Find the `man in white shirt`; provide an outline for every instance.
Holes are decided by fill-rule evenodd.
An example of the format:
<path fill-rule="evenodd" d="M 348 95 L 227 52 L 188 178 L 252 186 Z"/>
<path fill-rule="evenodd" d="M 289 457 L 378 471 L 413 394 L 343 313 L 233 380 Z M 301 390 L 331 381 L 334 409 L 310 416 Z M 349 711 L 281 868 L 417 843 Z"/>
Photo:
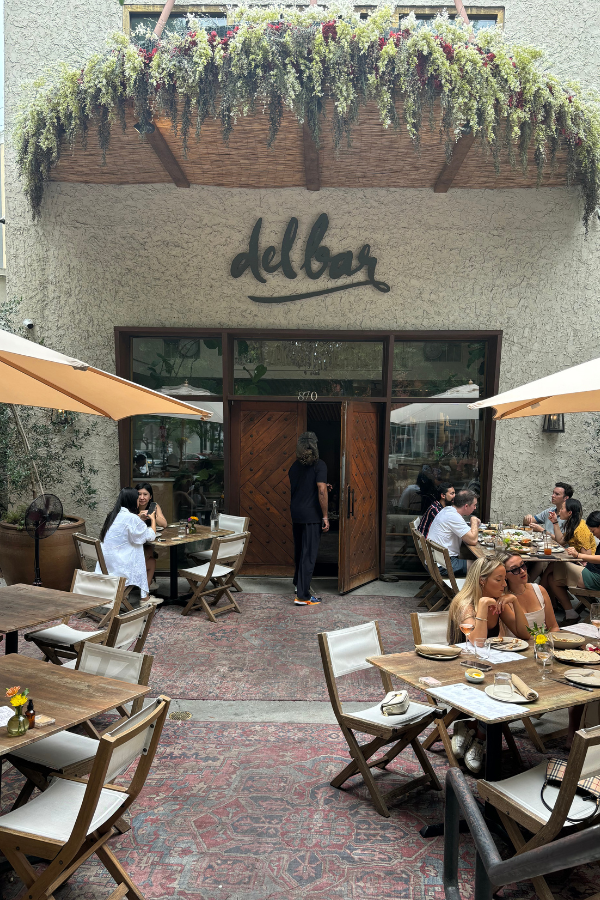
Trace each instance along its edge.
<path fill-rule="evenodd" d="M 447 548 L 449 552 L 453 571 L 459 577 L 466 577 L 467 571 L 467 560 L 458 558 L 462 542 L 473 546 L 477 543 L 480 519 L 473 514 L 477 504 L 477 495 L 471 490 L 461 490 L 456 494 L 455 505 L 445 506 L 437 515 L 433 521 L 429 530 L 428 538 L 435 543 Z M 441 576 L 446 577 L 447 571 L 440 566 Z M 465 521 L 464 517 L 470 517 L 470 528 Z"/>

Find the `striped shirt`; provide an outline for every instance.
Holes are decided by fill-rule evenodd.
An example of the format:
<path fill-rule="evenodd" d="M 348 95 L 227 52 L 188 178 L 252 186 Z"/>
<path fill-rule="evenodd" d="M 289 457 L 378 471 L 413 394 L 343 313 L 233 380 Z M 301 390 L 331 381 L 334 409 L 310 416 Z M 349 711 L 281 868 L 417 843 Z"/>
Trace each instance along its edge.
<path fill-rule="evenodd" d="M 424 537 L 427 537 L 431 526 L 435 518 L 442 509 L 443 507 L 439 501 L 434 501 L 428 508 L 423 515 L 419 523 L 419 530 Z"/>

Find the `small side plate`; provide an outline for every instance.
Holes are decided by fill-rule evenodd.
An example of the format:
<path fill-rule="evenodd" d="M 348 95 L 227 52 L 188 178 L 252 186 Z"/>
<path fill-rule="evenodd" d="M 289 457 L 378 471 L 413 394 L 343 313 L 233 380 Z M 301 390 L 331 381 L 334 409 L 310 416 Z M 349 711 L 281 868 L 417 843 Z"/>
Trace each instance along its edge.
<path fill-rule="evenodd" d="M 538 699 L 539 695 L 537 691 L 534 700 L 528 700 L 521 695 L 515 690 L 513 688 L 513 694 L 511 699 L 496 696 L 495 691 L 495 685 L 490 685 L 485 688 L 485 693 L 491 698 L 500 702 L 503 702 L 515 704 L 526 704 L 534 702 Z"/>

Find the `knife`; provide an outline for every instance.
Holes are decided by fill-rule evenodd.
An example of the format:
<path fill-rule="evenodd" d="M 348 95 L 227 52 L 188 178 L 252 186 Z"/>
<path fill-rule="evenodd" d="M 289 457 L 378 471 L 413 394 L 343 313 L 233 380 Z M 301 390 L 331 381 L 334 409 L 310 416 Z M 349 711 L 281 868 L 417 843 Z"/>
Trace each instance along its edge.
<path fill-rule="evenodd" d="M 559 683 L 563 684 L 589 692 L 594 692 L 595 688 L 581 685 L 570 681 L 566 679 L 548 679 L 556 682 L 554 683 Z"/>

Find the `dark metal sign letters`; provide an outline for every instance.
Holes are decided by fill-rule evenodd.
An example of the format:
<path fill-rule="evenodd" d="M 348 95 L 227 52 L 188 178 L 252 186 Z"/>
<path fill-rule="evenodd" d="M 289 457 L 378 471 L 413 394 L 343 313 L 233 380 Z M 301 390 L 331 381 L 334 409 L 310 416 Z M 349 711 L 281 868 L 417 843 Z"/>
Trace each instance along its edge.
<path fill-rule="evenodd" d="M 316 297 L 371 284 L 378 291 L 385 293 L 391 291 L 388 284 L 375 278 L 377 258 L 371 255 L 370 244 L 364 244 L 359 251 L 355 265 L 353 252 L 349 250 L 334 254 L 322 243 L 329 225 L 328 215 L 321 213 L 312 227 L 305 245 L 304 260 L 300 267 L 309 279 L 316 281 L 328 271 L 329 278 L 335 280 L 354 276 L 364 270 L 367 277 L 363 280 L 345 283 L 340 285 L 302 293 L 277 296 L 248 296 L 252 301 L 260 303 L 279 303 Z M 283 275 L 290 280 L 298 278 L 290 257 L 298 229 L 298 218 L 291 217 L 284 233 L 278 260 L 276 246 L 269 246 L 260 254 L 259 244 L 262 217 L 256 221 L 250 238 L 248 250 L 238 254 L 231 263 L 230 274 L 235 278 L 240 278 L 249 268 L 256 280 L 264 285 L 268 282 L 263 273 L 272 274 L 281 269 Z"/>

